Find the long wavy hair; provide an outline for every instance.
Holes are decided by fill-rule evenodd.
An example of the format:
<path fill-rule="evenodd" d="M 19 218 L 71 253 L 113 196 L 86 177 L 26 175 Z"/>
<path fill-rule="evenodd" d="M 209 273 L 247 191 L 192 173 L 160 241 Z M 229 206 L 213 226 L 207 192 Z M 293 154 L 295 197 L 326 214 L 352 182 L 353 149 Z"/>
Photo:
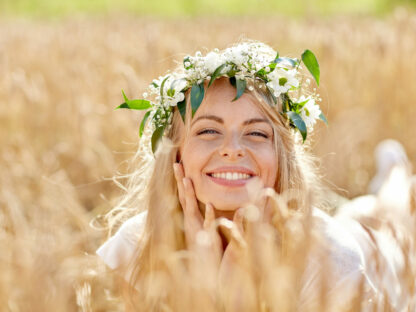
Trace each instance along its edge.
<path fill-rule="evenodd" d="M 173 163 L 179 161 L 179 148 L 190 131 L 191 111 L 189 94 L 186 94 L 186 113 L 184 123 L 176 106 L 173 113 L 172 125 L 163 139 L 154 157 L 149 152 L 148 142 L 142 142 L 132 162 L 134 170 L 128 177 L 128 182 L 125 188 L 126 192 L 119 204 L 109 214 L 110 225 L 115 226 L 127 218 L 140 212 L 147 211 L 146 223 L 139 240 L 136 256 L 129 265 L 130 276 L 129 293 L 135 310 L 144 311 L 160 310 L 162 302 L 172 302 L 171 293 L 177 291 L 187 283 L 174 283 L 175 276 L 184 281 L 186 274 L 186 265 L 182 258 L 186 256 L 186 247 L 183 223 L 183 213 L 179 202 L 177 187 L 173 171 Z M 274 134 L 274 146 L 278 161 L 277 177 L 274 189 L 278 195 L 291 190 L 291 198 L 297 198 L 288 206 L 298 210 L 311 205 L 311 194 L 317 194 L 319 189 L 313 161 L 305 151 L 305 146 L 289 126 L 287 120 L 280 115 L 281 103 L 274 104 L 272 98 L 264 84 L 249 80 L 245 92 L 265 115 L 267 119 L 271 122 Z M 188 292 L 182 289 L 183 296 Z"/>

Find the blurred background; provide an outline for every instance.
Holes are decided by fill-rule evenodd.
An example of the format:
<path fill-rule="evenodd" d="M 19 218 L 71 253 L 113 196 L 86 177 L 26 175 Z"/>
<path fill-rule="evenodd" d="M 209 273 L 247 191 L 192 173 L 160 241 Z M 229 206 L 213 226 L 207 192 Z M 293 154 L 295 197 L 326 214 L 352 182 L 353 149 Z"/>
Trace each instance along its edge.
<path fill-rule="evenodd" d="M 314 1 L 254 0 L 162 0 L 158 1 L 132 0 L 0 0 L 0 304 L 2 311 L 115 311 L 120 309 L 117 289 L 104 273 L 104 266 L 94 258 L 94 251 L 107 236 L 106 230 L 96 230 L 90 224 L 94 217 L 108 211 L 123 191 L 111 178 L 127 171 L 126 163 L 132 156 L 137 146 L 139 114 L 128 111 L 114 111 L 114 107 L 122 102 L 121 89 L 131 98 L 139 97 L 152 79 L 164 73 L 185 55 L 217 48 L 221 49 L 243 38 L 257 39 L 266 42 L 284 55 L 299 57 L 305 48 L 313 50 L 320 62 L 322 107 L 330 126 L 319 125 L 312 141 L 312 151 L 319 158 L 324 182 L 340 195 L 350 198 L 367 193 L 368 184 L 376 172 L 373 152 L 378 142 L 389 137 L 403 143 L 413 167 L 416 163 L 416 0 L 318 0 Z"/>

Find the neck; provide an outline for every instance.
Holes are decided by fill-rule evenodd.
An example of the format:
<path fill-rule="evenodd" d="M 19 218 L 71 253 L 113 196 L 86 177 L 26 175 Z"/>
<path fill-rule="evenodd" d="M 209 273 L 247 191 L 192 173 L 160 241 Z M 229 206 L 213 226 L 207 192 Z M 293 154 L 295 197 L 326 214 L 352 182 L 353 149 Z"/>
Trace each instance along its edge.
<path fill-rule="evenodd" d="M 235 210 L 228 210 L 230 211 L 224 210 L 217 210 L 214 206 L 215 217 L 216 219 L 222 217 L 223 217 L 229 220 L 233 221 L 234 213 L 235 215 Z M 267 199 L 265 203 L 264 215 L 263 216 L 263 221 L 267 222 L 271 222 L 273 213 L 272 208 L 271 208 L 269 199 Z M 205 217 L 205 206 L 202 202 L 198 201 L 199 209 L 203 217 Z"/>
<path fill-rule="evenodd" d="M 215 217 L 218 218 L 223 217 L 232 221 L 234 216 L 235 211 L 228 211 L 216 210 L 215 208 Z"/>

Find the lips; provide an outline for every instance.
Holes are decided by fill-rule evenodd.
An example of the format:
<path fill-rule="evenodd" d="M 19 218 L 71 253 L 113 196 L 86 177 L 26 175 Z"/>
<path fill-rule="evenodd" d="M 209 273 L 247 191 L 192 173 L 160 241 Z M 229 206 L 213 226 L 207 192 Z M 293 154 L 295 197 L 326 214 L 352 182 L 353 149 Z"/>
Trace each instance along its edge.
<path fill-rule="evenodd" d="M 242 186 L 246 184 L 252 177 L 257 176 L 255 172 L 247 168 L 239 166 L 228 166 L 224 167 L 220 167 L 210 171 L 206 173 L 210 180 L 217 184 L 228 186 Z"/>

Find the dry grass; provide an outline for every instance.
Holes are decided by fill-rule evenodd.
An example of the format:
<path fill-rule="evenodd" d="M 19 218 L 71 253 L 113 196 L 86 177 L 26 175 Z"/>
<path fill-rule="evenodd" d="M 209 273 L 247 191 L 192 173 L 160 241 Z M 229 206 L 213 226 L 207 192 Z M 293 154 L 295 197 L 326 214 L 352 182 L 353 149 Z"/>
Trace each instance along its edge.
<path fill-rule="evenodd" d="M 121 100 L 120 90 L 124 89 L 129 96 L 138 97 L 152 78 L 161 74 L 185 53 L 193 53 L 196 49 L 223 47 L 239 39 L 241 35 L 267 42 L 283 54 L 299 56 L 305 47 L 313 50 L 320 60 L 322 71 L 320 91 L 324 100 L 324 109 L 330 121 L 330 127 L 319 127 L 313 149 L 322 159 L 322 170 L 326 180 L 348 191 L 347 196 L 362 194 L 373 173 L 372 150 L 381 139 L 389 137 L 401 140 L 415 165 L 416 145 L 416 102 L 416 53 L 416 17 L 401 10 L 384 20 L 344 17 L 323 21 L 310 19 L 299 22 L 278 18 L 244 18 L 223 20 L 209 19 L 188 20 L 184 19 L 161 20 L 118 17 L 91 20 L 71 19 L 59 22 L 33 22 L 0 20 L 0 246 L 0 306 L 7 311 L 73 311 L 77 309 L 76 289 L 85 294 L 92 285 L 89 302 L 84 302 L 85 310 L 102 311 L 117 310 L 120 302 L 106 298 L 105 293 L 112 294 L 114 284 L 103 275 L 103 268 L 92 255 L 105 234 L 91 229 L 88 224 L 93 217 L 108 210 L 120 192 L 113 182 L 106 179 L 126 169 L 124 162 L 134 150 L 138 129 L 138 116 L 130 112 L 112 111 Z"/>

